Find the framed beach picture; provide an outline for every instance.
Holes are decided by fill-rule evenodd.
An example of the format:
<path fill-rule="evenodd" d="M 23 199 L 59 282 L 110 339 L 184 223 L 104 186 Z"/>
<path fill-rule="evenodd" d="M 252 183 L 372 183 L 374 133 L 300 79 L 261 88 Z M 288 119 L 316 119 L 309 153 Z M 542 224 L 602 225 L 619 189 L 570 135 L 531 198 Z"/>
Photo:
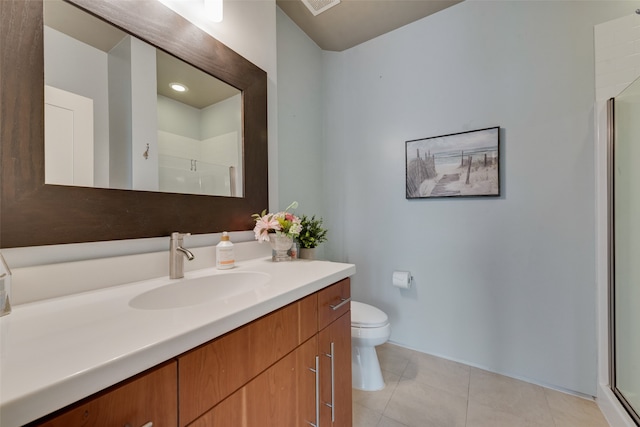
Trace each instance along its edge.
<path fill-rule="evenodd" d="M 406 199 L 423 198 L 500 196 L 499 126 L 478 130 L 406 141 L 405 151 L 406 161 Z"/>

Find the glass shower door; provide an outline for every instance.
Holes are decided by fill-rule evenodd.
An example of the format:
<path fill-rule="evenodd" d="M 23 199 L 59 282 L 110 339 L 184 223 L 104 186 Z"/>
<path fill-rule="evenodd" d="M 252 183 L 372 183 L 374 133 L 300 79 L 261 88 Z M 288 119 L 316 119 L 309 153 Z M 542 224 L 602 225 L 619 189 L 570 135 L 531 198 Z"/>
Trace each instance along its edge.
<path fill-rule="evenodd" d="M 636 81 L 609 103 L 610 117 L 613 121 L 610 174 L 612 200 L 611 225 L 611 272 L 612 334 L 612 387 L 614 392 L 640 426 L 640 219 L 640 81 Z"/>

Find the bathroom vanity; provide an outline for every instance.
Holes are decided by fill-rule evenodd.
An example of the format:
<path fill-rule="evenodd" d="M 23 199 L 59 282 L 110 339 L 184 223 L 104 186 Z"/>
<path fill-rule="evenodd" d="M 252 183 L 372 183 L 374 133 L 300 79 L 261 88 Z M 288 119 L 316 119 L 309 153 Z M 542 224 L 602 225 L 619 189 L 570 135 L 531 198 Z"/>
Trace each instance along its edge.
<path fill-rule="evenodd" d="M 251 291 L 177 308 L 141 309 L 131 305 L 135 298 L 167 286 L 167 278 L 152 280 L 19 306 L 2 320 L 2 364 L 0 424 L 9 427 L 35 421 L 33 425 L 58 426 L 92 425 L 167 426 L 295 426 L 351 426 L 351 390 L 350 277 L 355 271 L 354 265 L 319 261 L 271 262 L 269 258 L 242 262 L 230 273 L 207 269 L 187 273 L 185 281 L 213 276 L 251 272 L 270 276 L 267 283 Z"/>

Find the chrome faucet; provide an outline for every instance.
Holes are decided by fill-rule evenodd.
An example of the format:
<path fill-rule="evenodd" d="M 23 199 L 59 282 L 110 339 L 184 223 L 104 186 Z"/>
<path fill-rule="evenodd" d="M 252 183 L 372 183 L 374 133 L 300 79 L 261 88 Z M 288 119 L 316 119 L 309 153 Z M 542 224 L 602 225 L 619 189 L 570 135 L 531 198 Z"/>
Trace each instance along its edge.
<path fill-rule="evenodd" d="M 184 256 L 190 261 L 195 258 L 192 252 L 183 247 L 183 238 L 190 235 L 190 233 L 186 233 L 172 232 L 170 240 L 170 279 L 178 279 L 184 277 Z"/>

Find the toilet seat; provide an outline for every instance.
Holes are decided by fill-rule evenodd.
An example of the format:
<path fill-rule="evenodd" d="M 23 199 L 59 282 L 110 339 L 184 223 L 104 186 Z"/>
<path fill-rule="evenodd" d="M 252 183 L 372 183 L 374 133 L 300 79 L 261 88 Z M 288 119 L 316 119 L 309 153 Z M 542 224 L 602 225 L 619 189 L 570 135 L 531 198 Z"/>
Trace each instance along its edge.
<path fill-rule="evenodd" d="M 385 326 L 389 323 L 387 315 L 381 310 L 373 306 L 363 303 L 355 301 L 351 301 L 351 326 L 359 328 L 377 328 Z"/>

